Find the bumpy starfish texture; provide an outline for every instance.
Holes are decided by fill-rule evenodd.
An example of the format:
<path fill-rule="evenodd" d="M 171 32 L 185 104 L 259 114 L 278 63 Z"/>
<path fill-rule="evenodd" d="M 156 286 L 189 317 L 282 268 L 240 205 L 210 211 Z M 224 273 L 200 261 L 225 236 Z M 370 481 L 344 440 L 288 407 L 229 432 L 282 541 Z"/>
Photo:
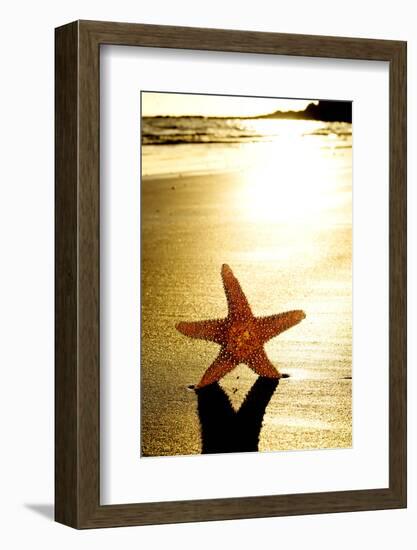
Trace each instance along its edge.
<path fill-rule="evenodd" d="M 271 378 L 281 378 L 282 374 L 275 368 L 268 358 L 263 346 L 267 341 L 297 324 L 305 318 L 305 313 L 301 310 L 295 310 L 264 317 L 255 317 L 237 279 L 228 265 L 224 264 L 221 271 L 228 307 L 228 315 L 225 319 L 221 319 L 193 322 L 181 322 L 176 325 L 177 330 L 186 336 L 215 342 L 221 346 L 219 354 L 212 364 L 206 371 L 195 389 L 201 388 L 217 381 L 241 363 L 245 363 L 260 376 Z"/>

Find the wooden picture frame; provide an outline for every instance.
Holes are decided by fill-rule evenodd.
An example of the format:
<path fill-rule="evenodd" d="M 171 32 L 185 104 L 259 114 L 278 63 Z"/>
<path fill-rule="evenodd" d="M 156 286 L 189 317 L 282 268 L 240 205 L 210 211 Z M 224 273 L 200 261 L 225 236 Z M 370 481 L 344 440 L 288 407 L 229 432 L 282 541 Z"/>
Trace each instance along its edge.
<path fill-rule="evenodd" d="M 56 29 L 56 104 L 56 269 L 55 472 L 55 520 L 75 528 L 91 528 L 199 521 L 402 508 L 406 507 L 406 42 L 333 37 L 85 21 L 77 21 Z M 389 62 L 389 232 L 389 488 L 301 494 L 113 505 L 101 505 L 99 495 L 100 464 L 99 459 L 100 432 L 99 275 L 99 64 L 100 46 L 106 44 L 281 55 L 384 61 Z"/>

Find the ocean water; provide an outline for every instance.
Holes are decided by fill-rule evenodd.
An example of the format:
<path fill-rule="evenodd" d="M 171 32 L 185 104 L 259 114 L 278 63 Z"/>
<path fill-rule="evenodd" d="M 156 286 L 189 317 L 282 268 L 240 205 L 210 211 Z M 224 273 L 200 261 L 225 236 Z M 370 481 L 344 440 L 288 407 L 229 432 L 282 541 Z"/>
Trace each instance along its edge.
<path fill-rule="evenodd" d="M 352 125 L 306 121 L 262 119 L 196 119 L 179 118 L 143 119 L 141 254 L 142 319 L 141 330 L 141 423 L 140 446 L 142 456 L 180 455 L 239 450 L 229 443 L 238 438 L 242 450 L 279 451 L 351 447 L 352 439 Z M 276 386 L 261 380 L 246 366 L 242 364 L 207 391 L 198 394 L 188 387 L 198 382 L 219 351 L 216 344 L 183 336 L 174 328 L 177 322 L 221 318 L 228 314 L 220 273 L 222 263 L 228 263 L 239 280 L 255 315 L 269 315 L 292 309 L 304 309 L 307 319 L 267 343 L 266 352 L 278 369 L 290 375 Z"/>
<path fill-rule="evenodd" d="M 248 168 L 263 150 L 269 152 L 268 145 L 279 148 L 281 143 L 285 146 L 289 139 L 297 138 L 312 146 L 317 146 L 323 149 L 351 148 L 352 142 L 351 124 L 334 122 L 328 123 L 316 121 L 266 119 L 252 119 L 188 117 L 143 117 L 142 122 L 142 176 L 175 173 L 192 173 L 244 169 Z"/>

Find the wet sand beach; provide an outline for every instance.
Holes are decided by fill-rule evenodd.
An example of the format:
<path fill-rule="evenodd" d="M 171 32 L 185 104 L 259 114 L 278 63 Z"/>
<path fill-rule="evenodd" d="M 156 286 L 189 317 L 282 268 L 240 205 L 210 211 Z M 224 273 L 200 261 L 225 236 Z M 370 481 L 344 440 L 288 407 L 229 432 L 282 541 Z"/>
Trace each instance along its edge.
<path fill-rule="evenodd" d="M 141 456 L 201 454 L 206 440 L 206 452 L 221 452 L 211 438 L 240 431 L 233 415 L 249 393 L 243 411 L 253 419 L 260 416 L 258 434 L 260 451 L 270 451 L 350 447 L 352 443 L 352 340 L 352 227 L 351 146 L 323 147 L 329 135 L 303 146 L 305 155 L 296 159 L 283 150 L 274 162 L 264 160 L 263 154 L 250 166 L 200 173 L 180 172 L 158 175 L 143 175 L 141 185 L 141 272 L 142 310 L 141 343 Z M 245 365 L 240 365 L 207 392 L 197 393 L 192 389 L 217 355 L 220 346 L 210 342 L 186 338 L 175 329 L 176 323 L 226 317 L 227 307 L 220 272 L 223 263 L 229 264 L 240 283 L 256 316 L 276 314 L 287 310 L 302 309 L 306 314 L 305 321 L 267 342 L 266 351 L 271 361 L 280 371 L 290 375 L 274 387 L 260 381 L 250 394 L 258 376 Z M 267 144 L 255 151 L 265 151 Z"/>

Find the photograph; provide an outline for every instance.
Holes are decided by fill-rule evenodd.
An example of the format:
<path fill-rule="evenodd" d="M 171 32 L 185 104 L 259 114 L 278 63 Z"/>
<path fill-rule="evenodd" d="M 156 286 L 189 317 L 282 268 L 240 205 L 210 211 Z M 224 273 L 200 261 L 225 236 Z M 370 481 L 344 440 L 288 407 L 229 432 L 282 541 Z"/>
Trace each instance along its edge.
<path fill-rule="evenodd" d="M 140 458 L 213 453 L 268 452 L 346 448 L 352 447 L 352 102 L 327 99 L 304 99 L 194 94 L 165 91 L 144 91 L 140 92 L 141 178 L 141 201 Z"/>

